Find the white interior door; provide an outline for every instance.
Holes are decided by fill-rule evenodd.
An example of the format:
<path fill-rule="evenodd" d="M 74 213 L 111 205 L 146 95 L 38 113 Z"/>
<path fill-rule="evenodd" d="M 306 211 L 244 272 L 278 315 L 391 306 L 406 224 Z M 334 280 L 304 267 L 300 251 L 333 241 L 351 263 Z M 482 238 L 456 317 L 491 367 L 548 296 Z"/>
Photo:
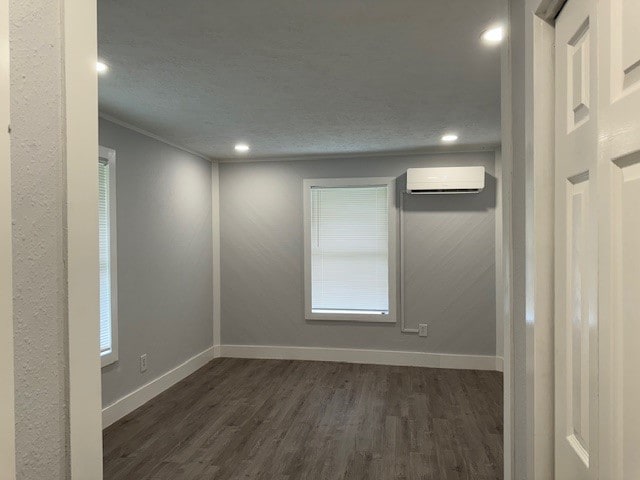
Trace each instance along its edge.
<path fill-rule="evenodd" d="M 569 0 L 558 17 L 556 24 L 556 159 L 555 185 L 556 203 L 555 223 L 556 229 L 555 392 L 556 423 L 555 430 L 555 478 L 565 480 L 597 479 L 598 443 L 598 329 L 597 281 L 598 255 L 597 222 L 598 191 L 597 186 L 598 168 L 597 35 L 596 0 Z"/>
<path fill-rule="evenodd" d="M 556 21 L 556 479 L 640 480 L 640 378 L 636 367 L 640 359 L 640 0 L 569 0 Z"/>
<path fill-rule="evenodd" d="M 608 480 L 640 480 L 640 375 L 637 369 L 640 358 L 640 0 L 599 0 L 599 55 L 600 59 L 599 132 L 600 143 L 599 162 L 601 202 L 600 209 L 600 317 L 601 321 L 600 372 L 601 478 Z"/>

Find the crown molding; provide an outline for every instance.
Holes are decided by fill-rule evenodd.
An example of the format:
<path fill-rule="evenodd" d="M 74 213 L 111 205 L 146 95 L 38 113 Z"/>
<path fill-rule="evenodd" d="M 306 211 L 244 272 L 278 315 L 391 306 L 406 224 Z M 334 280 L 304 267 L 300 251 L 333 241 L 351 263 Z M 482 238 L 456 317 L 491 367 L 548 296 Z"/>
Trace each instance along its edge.
<path fill-rule="evenodd" d="M 226 157 L 215 159 L 219 163 L 247 163 L 262 162 L 319 160 L 365 158 L 389 157 L 418 156 L 440 154 L 462 153 L 485 152 L 493 152 L 500 149 L 500 143 L 489 143 L 485 144 L 455 145 L 425 147 L 414 149 L 359 152 L 331 153 L 317 153 L 290 155 L 279 155 L 260 156 L 252 157 L 248 156 L 236 157 Z"/>
<path fill-rule="evenodd" d="M 211 162 L 216 162 L 217 160 L 178 144 L 172 142 L 160 136 L 136 126 L 113 116 L 99 111 L 99 117 L 110 122 L 138 133 L 177 149 Z"/>

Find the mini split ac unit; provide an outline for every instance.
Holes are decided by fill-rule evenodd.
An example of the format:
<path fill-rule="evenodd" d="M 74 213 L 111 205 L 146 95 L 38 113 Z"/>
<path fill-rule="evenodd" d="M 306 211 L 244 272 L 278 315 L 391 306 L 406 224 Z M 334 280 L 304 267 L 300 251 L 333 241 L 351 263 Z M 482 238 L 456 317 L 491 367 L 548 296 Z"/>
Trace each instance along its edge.
<path fill-rule="evenodd" d="M 411 194 L 450 194 L 479 193 L 484 189 L 485 183 L 485 168 L 481 166 L 475 166 L 471 167 L 420 168 L 411 168 L 407 170 L 407 191 Z"/>

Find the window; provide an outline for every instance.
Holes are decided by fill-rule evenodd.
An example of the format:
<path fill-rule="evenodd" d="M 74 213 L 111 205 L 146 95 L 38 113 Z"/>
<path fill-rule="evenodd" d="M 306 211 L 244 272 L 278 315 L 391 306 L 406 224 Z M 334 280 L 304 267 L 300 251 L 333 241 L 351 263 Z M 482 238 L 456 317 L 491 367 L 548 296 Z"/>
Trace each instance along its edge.
<path fill-rule="evenodd" d="M 115 151 L 100 146 L 99 153 L 98 175 L 99 197 L 98 228 L 99 232 L 99 287 L 100 333 L 100 354 L 103 367 L 118 360 L 117 339 L 117 300 L 116 277 L 116 255 L 115 188 Z"/>
<path fill-rule="evenodd" d="M 396 289 L 395 254 L 395 237 L 394 178 L 364 178 L 358 179 L 304 180 L 305 218 L 305 317 L 310 320 L 337 320 L 379 322 L 395 322 Z"/>

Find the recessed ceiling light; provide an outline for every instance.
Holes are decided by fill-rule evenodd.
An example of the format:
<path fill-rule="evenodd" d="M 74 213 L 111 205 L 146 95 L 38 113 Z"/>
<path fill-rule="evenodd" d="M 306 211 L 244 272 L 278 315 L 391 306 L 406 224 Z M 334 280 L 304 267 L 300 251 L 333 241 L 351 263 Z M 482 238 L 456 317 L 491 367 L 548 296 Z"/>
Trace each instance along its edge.
<path fill-rule="evenodd" d="M 247 152 L 251 149 L 250 148 L 247 144 L 240 143 L 235 145 L 235 152 L 240 152 L 242 153 Z"/>
<path fill-rule="evenodd" d="M 486 30 L 481 37 L 485 43 L 494 45 L 499 43 L 503 40 L 504 36 L 504 30 L 502 26 L 498 26 Z"/>
<path fill-rule="evenodd" d="M 99 73 L 104 73 L 108 71 L 108 66 L 104 63 L 99 61 L 97 62 L 96 63 L 96 71 Z"/>
<path fill-rule="evenodd" d="M 457 139 L 458 141 L 458 135 L 454 134 L 446 134 L 442 136 L 441 140 L 446 143 L 448 143 L 455 142 Z"/>

